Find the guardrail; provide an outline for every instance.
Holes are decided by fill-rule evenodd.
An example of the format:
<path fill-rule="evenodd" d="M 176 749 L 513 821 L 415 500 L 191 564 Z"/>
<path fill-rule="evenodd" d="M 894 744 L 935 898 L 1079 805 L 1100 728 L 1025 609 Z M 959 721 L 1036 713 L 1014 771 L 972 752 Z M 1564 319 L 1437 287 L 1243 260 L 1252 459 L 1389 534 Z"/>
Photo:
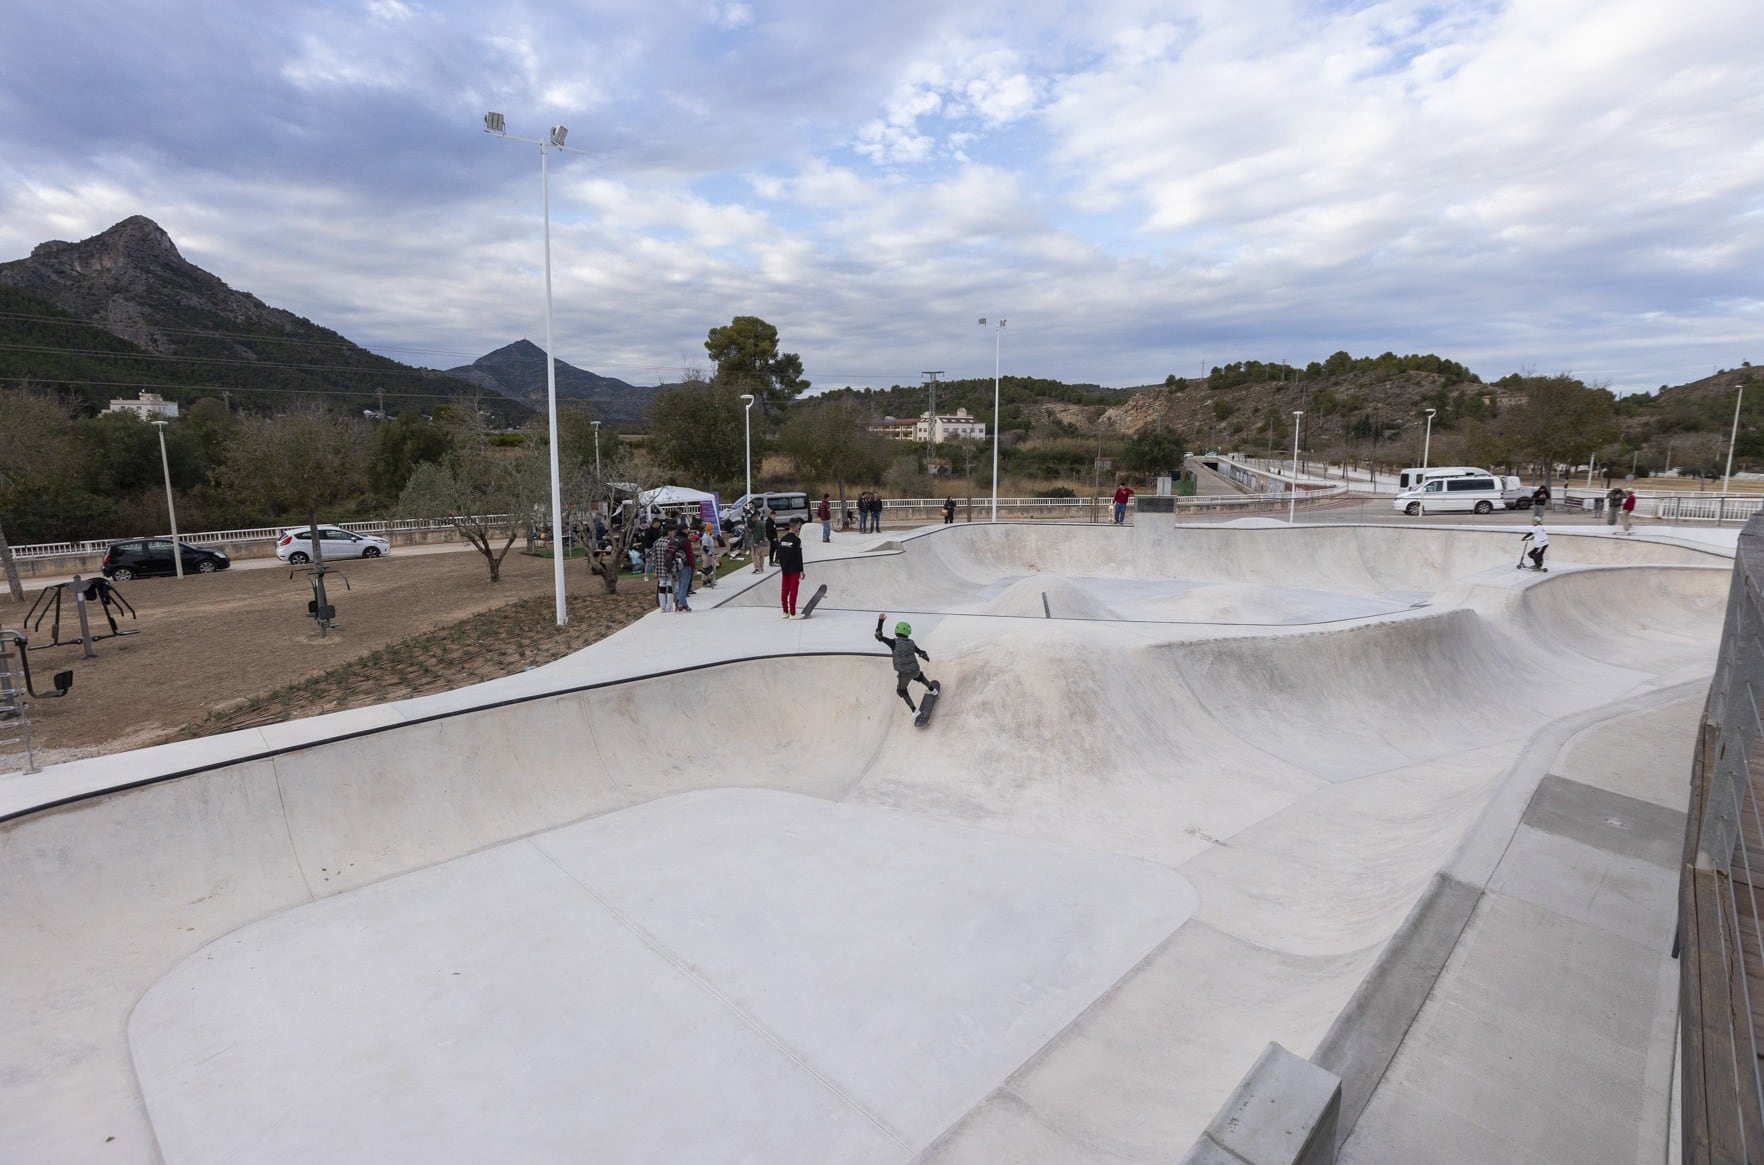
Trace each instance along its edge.
<path fill-rule="evenodd" d="M 180 533 L 179 541 L 192 545 L 247 545 L 254 542 L 278 540 L 284 530 L 294 528 L 301 523 L 291 522 L 283 526 L 188 533 Z M 14 558 L 22 560 L 102 553 L 115 542 L 140 535 L 124 535 L 108 539 L 38 544 L 16 545 L 11 548 Z M 391 519 L 375 521 L 328 523 L 358 533 L 386 534 L 451 528 L 450 519 Z M 169 534 L 156 534 L 151 537 L 169 537 Z M 493 520 L 500 521 L 502 516 L 496 515 Z"/>
<path fill-rule="evenodd" d="M 1764 1002 L 1764 901 L 1764 725 L 1760 725 L 1760 701 L 1764 699 L 1764 520 L 1753 518 L 1741 533 L 1719 654 L 1693 762 L 1679 901 L 1680 996 L 1683 1160 L 1692 1165 L 1723 1165 L 1764 1159 L 1764 1078 L 1759 1055 L 1764 1039 L 1756 1009 Z"/>

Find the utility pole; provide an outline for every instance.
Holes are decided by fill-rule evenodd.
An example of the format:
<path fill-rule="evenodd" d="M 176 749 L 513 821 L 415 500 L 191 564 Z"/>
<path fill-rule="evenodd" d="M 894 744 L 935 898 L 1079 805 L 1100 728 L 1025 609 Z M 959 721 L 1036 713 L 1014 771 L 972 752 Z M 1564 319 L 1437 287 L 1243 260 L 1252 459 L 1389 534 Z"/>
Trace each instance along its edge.
<path fill-rule="evenodd" d="M 936 452 L 938 433 L 938 419 L 936 405 L 936 390 L 939 377 L 944 374 L 942 370 L 921 372 L 927 381 L 929 392 L 927 472 L 929 476 L 935 478 L 937 473 Z"/>

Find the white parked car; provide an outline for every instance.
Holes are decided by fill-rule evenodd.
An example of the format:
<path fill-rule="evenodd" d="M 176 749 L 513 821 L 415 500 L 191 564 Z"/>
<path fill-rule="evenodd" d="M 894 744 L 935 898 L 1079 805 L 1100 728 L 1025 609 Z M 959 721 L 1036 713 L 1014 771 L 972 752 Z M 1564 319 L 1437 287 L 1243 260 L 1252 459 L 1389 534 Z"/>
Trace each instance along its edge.
<path fill-rule="evenodd" d="M 389 553 L 391 548 L 389 541 L 378 536 L 355 533 L 336 526 L 320 524 L 316 528 L 322 547 L 322 555 L 327 562 L 352 558 L 376 558 Z M 297 565 L 313 561 L 311 536 L 314 528 L 307 526 L 285 528 L 277 543 L 276 554 L 279 559 Z"/>

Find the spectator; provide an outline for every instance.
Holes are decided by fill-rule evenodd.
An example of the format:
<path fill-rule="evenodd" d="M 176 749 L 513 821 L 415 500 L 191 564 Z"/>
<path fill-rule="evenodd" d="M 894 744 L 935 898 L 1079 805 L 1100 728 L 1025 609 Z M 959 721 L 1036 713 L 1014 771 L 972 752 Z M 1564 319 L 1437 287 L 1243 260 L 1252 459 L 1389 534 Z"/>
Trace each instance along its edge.
<path fill-rule="evenodd" d="M 956 505 L 952 495 L 947 495 L 942 507 L 943 517 L 943 524 L 952 524 L 955 515 Z"/>
<path fill-rule="evenodd" d="M 671 612 L 675 609 L 674 592 L 676 573 L 674 569 L 674 557 L 670 541 L 657 539 L 650 546 L 645 557 L 645 578 L 654 577 L 656 581 L 656 594 L 658 609 L 664 612 Z"/>
<path fill-rule="evenodd" d="M 765 573 L 765 558 L 768 553 L 768 540 L 767 523 L 762 520 L 760 506 L 750 504 L 745 515 L 745 537 L 751 560 L 753 573 Z"/>
<path fill-rule="evenodd" d="M 1122 480 L 1114 493 L 1113 500 L 1113 522 L 1117 525 L 1124 524 L 1128 504 L 1135 492 Z"/>
<path fill-rule="evenodd" d="M 791 518 L 787 533 L 780 538 L 775 551 L 781 568 L 781 605 L 785 619 L 794 619 L 797 614 L 797 598 L 804 569 L 803 550 L 799 534 L 802 524 L 801 518 Z"/>
<path fill-rule="evenodd" d="M 1623 534 L 1632 535 L 1632 523 L 1633 513 L 1636 503 L 1636 493 L 1632 490 L 1626 490 L 1619 511 Z"/>
<path fill-rule="evenodd" d="M 676 611 L 690 613 L 689 597 L 696 565 L 695 540 L 683 522 L 681 526 L 670 538 L 675 550 L 674 564 L 676 573 L 675 600 Z"/>
<path fill-rule="evenodd" d="M 775 516 L 768 506 L 764 521 L 765 540 L 768 546 L 768 565 L 776 565 L 778 560 L 778 544 L 779 534 Z"/>
<path fill-rule="evenodd" d="M 872 494 L 867 490 L 861 493 L 857 501 L 859 528 L 860 533 L 869 533 L 871 511 L 870 506 Z"/>
<path fill-rule="evenodd" d="M 816 510 L 816 516 L 821 525 L 822 535 L 822 542 L 827 543 L 831 542 L 832 520 L 832 511 L 829 494 L 824 492 Z"/>
<path fill-rule="evenodd" d="M 1532 494 L 1532 508 L 1539 512 L 1547 511 L 1551 498 L 1551 491 L 1547 478 Z"/>

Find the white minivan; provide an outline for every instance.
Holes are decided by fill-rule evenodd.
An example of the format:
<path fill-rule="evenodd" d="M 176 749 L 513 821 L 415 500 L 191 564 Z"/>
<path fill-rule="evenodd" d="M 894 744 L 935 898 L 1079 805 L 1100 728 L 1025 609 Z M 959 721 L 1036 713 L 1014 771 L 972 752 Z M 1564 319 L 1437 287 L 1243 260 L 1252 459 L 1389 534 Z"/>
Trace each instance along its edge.
<path fill-rule="evenodd" d="M 1496 507 L 1505 505 L 1502 480 L 1491 474 L 1480 472 L 1474 475 L 1430 477 L 1419 486 L 1399 493 L 1393 503 L 1397 510 L 1411 516 L 1427 513 L 1472 512 L 1479 514 L 1490 514 Z"/>

